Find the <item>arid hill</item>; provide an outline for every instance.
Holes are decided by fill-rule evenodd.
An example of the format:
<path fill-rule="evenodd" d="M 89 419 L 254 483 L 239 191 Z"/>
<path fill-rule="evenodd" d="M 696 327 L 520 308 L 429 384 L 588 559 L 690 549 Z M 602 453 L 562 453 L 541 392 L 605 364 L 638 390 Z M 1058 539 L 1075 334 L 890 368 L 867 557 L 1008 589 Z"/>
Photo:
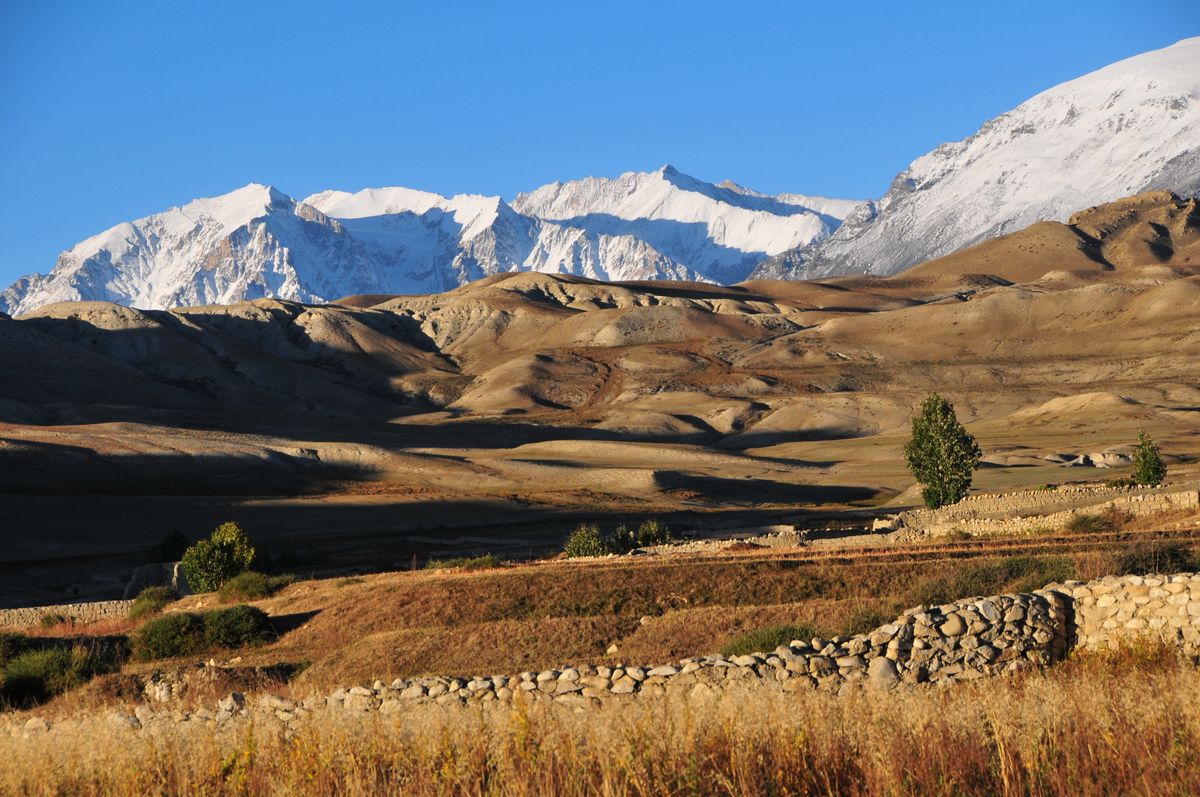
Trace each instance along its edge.
<path fill-rule="evenodd" d="M 318 552 L 325 558 L 388 563 L 456 548 L 527 552 L 556 544 L 580 515 L 665 516 L 684 522 L 751 523 L 806 508 L 869 507 L 912 496 L 900 452 L 912 406 L 932 389 L 950 396 L 994 465 L 980 472 L 978 483 L 990 488 L 1074 478 L 1059 462 L 1126 445 L 1146 428 L 1173 458 L 1187 457 L 1200 423 L 1200 215 L 1195 201 L 1153 192 L 1080 212 L 1066 224 L 1040 224 L 888 278 L 845 278 L 808 282 L 753 282 L 731 287 L 684 283 L 607 283 L 535 273 L 503 275 L 430 296 L 356 296 L 323 307 L 268 300 L 225 306 L 142 311 L 104 303 L 59 303 L 15 319 L 0 315 L 0 467 L 4 477 L 8 566 L 15 589 L 62 589 L 66 571 L 31 571 L 75 557 L 88 567 L 123 569 L 173 527 L 194 535 L 229 517 L 239 518 L 274 550 Z"/>

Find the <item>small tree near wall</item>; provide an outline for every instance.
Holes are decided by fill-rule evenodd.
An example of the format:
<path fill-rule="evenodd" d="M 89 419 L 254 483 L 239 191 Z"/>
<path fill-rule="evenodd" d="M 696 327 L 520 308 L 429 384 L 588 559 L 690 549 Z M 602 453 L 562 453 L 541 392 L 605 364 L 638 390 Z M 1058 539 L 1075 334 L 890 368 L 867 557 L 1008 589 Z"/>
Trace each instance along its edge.
<path fill-rule="evenodd" d="M 946 399 L 935 393 L 924 400 L 912 422 L 912 435 L 905 447 L 905 457 L 907 465 L 922 487 L 922 495 L 927 506 L 934 508 L 958 502 L 965 496 L 971 485 L 974 471 L 978 466 L 982 453 L 976 441 L 958 421 L 953 407 Z"/>

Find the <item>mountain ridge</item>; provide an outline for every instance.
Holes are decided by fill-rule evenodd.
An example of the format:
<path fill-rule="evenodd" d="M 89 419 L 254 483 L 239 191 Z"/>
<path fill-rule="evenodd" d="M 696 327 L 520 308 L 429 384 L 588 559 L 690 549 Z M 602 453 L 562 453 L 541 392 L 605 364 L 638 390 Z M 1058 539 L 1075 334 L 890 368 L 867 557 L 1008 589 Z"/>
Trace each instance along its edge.
<path fill-rule="evenodd" d="M 581 275 L 598 279 L 681 279 L 717 282 L 743 280 L 761 260 L 798 243 L 829 235 L 840 221 L 828 213 L 752 192 L 736 192 L 707 183 L 665 166 L 656 171 L 551 184 L 507 202 L 502 197 L 466 194 L 449 197 L 405 187 L 366 188 L 357 192 L 326 190 L 298 200 L 271 186 L 254 182 L 221 196 L 201 199 L 104 230 L 62 253 L 50 273 L 25 275 L 0 294 L 0 311 L 16 315 L 63 300 L 100 300 L 156 309 L 272 297 L 317 304 L 350 293 L 438 293 L 492 274 L 528 270 Z M 519 208 L 553 192 L 562 218 L 548 218 Z M 599 188 L 611 201 L 582 203 L 572 200 Z M 643 213 L 630 212 L 630 202 L 643 204 Z"/>

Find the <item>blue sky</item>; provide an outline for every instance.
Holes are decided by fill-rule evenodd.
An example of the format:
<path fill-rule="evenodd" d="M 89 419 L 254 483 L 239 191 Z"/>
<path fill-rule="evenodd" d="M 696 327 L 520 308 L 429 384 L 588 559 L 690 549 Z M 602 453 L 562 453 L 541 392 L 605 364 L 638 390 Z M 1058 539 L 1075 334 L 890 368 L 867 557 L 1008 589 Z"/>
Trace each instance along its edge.
<path fill-rule="evenodd" d="M 763 191 L 875 198 L 910 160 L 944 141 L 958 139 L 1042 89 L 1134 54 L 1200 33 L 1200 4 L 1192 0 L 973 3 L 635 2 L 284 3 L 74 2 L 0 0 L 0 283 L 51 267 L 59 251 L 114 224 L 256 181 L 269 183 L 298 198 L 320 189 L 402 185 L 445 193 L 514 194 L 553 180 L 658 168 L 664 161 L 705 180 L 731 179 Z"/>

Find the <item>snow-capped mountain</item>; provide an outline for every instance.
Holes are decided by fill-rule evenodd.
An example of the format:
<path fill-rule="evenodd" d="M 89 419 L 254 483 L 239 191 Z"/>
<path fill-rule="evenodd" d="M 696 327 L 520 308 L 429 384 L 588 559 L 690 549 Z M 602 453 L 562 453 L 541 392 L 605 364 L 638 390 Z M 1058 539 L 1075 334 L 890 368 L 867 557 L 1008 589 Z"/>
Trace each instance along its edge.
<path fill-rule="evenodd" d="M 518 197 L 511 205 L 498 197 L 467 195 L 448 197 L 405 188 L 368 189 L 354 193 L 326 190 L 298 202 L 275 189 L 256 184 L 111 228 L 63 253 L 50 274 L 24 276 L 0 295 L 0 310 L 16 315 L 59 300 L 104 300 L 146 308 L 231 302 L 268 296 L 316 303 L 355 293 L 419 293 L 443 291 L 491 274 L 521 270 L 566 273 L 602 279 L 681 279 L 739 282 L 767 257 L 829 236 L 840 223 L 839 210 L 854 202 L 793 195 L 782 198 L 701 182 L 667 166 L 658 171 L 548 185 Z"/>
<path fill-rule="evenodd" d="M 803 278 L 856 273 L 889 274 L 995 236 L 1015 231 L 1041 220 L 1065 221 L 1074 211 L 1152 189 L 1166 188 L 1184 196 L 1200 193 L 1200 38 L 1191 38 L 1166 48 L 1132 57 L 1048 90 L 984 124 L 977 133 L 961 141 L 943 145 L 916 160 L 894 180 L 884 198 L 844 215 L 844 224 L 831 238 L 789 251 L 761 264 L 754 276 Z"/>

